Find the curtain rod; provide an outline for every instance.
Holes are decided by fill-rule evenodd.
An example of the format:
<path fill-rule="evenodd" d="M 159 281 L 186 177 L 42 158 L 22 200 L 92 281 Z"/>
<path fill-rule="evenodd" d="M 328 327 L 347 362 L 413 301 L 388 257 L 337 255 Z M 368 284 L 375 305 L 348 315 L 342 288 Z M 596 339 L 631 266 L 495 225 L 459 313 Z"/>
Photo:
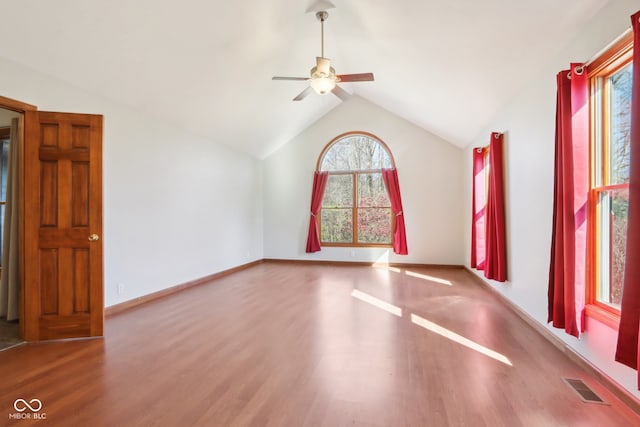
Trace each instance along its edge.
<path fill-rule="evenodd" d="M 591 58 L 586 62 L 585 61 L 584 66 L 588 67 L 591 63 L 599 57 L 605 52 L 625 37 L 632 31 L 632 27 L 628 27 L 625 31 L 608 44 L 602 49 L 599 51 Z"/>
<path fill-rule="evenodd" d="M 580 65 L 575 68 L 576 73 L 580 75 L 582 74 L 583 70 L 587 67 L 608 50 L 617 43 L 628 35 L 632 31 L 632 27 L 628 27 L 625 31 L 599 51 L 587 61 Z M 571 80 L 571 72 L 567 73 L 567 78 Z"/>
<path fill-rule="evenodd" d="M 476 147 L 475 150 L 479 153 L 485 150 L 485 149 L 489 149 L 490 145 L 491 144 L 484 146 L 480 147 Z M 504 134 L 503 132 L 492 132 L 492 134 L 496 139 L 500 137 L 500 136 Z"/>

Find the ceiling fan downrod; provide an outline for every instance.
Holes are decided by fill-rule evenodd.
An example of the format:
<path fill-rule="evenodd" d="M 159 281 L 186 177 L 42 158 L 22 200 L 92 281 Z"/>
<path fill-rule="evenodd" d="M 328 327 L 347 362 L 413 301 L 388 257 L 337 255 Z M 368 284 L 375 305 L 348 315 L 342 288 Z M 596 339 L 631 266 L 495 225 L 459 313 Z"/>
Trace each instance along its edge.
<path fill-rule="evenodd" d="M 324 11 L 319 11 L 316 13 L 316 17 L 321 23 L 321 57 L 325 58 L 324 57 L 324 22 L 328 17 L 328 12 Z"/>

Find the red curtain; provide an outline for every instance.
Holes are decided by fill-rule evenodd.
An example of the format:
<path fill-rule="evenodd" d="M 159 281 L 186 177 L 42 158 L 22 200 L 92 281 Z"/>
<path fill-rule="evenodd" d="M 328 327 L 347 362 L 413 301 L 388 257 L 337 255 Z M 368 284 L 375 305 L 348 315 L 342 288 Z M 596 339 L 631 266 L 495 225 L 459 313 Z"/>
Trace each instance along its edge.
<path fill-rule="evenodd" d="M 328 172 L 315 171 L 314 175 L 310 213 L 310 217 L 306 251 L 308 253 L 316 252 L 321 250 L 319 227 L 317 216 L 320 212 L 323 199 L 328 178 Z"/>
<path fill-rule="evenodd" d="M 390 200 L 392 211 L 396 218 L 395 227 L 393 235 L 393 249 L 396 254 L 404 255 L 408 254 L 405 225 L 403 210 L 397 170 L 395 169 L 383 169 L 382 174 L 383 180 Z"/>
<path fill-rule="evenodd" d="M 564 328 L 567 333 L 577 337 L 584 328 L 584 307 L 586 244 L 586 212 L 588 189 L 588 119 L 588 78 L 582 64 L 571 64 L 571 71 L 566 70 L 557 74 L 556 134 L 555 155 L 553 224 L 550 263 L 548 297 L 548 321 L 558 328 Z"/>
<path fill-rule="evenodd" d="M 640 160 L 640 11 L 631 17 L 634 34 L 633 57 L 633 74 L 631 122 L 630 177 L 626 259 L 620 321 L 616 355 L 616 360 L 636 369 L 639 367 L 638 357 L 640 353 L 638 339 L 640 315 Z M 640 376 L 638 380 L 640 390 Z"/>
<path fill-rule="evenodd" d="M 485 263 L 485 250 L 486 246 L 485 231 L 486 182 L 485 159 L 485 148 L 474 148 L 473 153 L 472 212 L 471 257 L 470 264 L 472 268 L 483 270 Z"/>
<path fill-rule="evenodd" d="M 486 278 L 504 282 L 507 278 L 507 273 L 506 250 L 504 200 L 503 165 L 503 134 L 495 132 L 491 136 L 491 140 L 489 146 L 489 168 L 488 191 L 486 210 L 486 256 L 484 270 L 484 274 Z"/>
<path fill-rule="evenodd" d="M 586 68 L 581 64 L 575 63 L 570 65 L 572 70 L 571 87 L 572 133 L 573 157 L 574 189 L 574 199 L 575 235 L 575 273 L 574 277 L 575 287 L 575 312 L 577 316 L 577 322 L 580 332 L 584 332 L 584 314 L 586 283 L 587 226 L 587 214 L 589 183 L 589 84 Z"/>

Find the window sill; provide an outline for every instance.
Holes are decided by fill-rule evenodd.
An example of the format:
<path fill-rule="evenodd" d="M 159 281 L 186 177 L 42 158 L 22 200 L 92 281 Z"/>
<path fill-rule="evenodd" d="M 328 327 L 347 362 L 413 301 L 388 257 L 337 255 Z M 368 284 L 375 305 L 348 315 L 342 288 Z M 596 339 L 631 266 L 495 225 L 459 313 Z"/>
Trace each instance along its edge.
<path fill-rule="evenodd" d="M 618 330 L 620 321 L 620 315 L 612 312 L 608 310 L 602 308 L 596 305 L 585 305 L 585 314 L 589 317 L 598 321 L 615 330 Z"/>

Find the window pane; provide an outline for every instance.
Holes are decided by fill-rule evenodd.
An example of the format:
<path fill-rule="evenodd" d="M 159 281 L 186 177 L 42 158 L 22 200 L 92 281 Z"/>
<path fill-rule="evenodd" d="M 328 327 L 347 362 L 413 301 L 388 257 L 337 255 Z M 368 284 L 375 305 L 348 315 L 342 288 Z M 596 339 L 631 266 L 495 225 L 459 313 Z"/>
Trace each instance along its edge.
<path fill-rule="evenodd" d="M 8 163 L 9 159 L 9 148 L 10 142 L 7 138 L 0 141 L 0 201 L 3 205 L 0 205 L 0 266 L 2 266 L 2 243 L 4 235 L 4 226 L 5 206 L 7 190 Z"/>
<path fill-rule="evenodd" d="M 8 171 L 9 149 L 9 140 L 2 140 L 0 146 L 1 151 L 0 152 L 0 201 L 5 202 L 6 200 L 6 195 L 7 175 Z"/>
<path fill-rule="evenodd" d="M 353 242 L 353 236 L 352 209 L 325 209 L 323 208 L 321 212 L 321 241 L 329 243 L 349 243 Z"/>
<path fill-rule="evenodd" d="M 390 204 L 385 186 L 382 177 L 382 173 L 373 173 L 369 174 L 358 174 L 358 207 L 390 207 Z"/>
<path fill-rule="evenodd" d="M 624 275 L 626 248 L 628 205 L 628 188 L 599 192 L 599 225 L 600 240 L 599 244 L 600 262 L 600 269 L 599 286 L 597 290 L 597 301 L 610 305 L 619 309 L 621 301 Z"/>
<path fill-rule="evenodd" d="M 610 98 L 610 129 L 608 153 L 609 159 L 609 169 L 608 184 L 611 185 L 625 183 L 629 183 L 630 147 L 631 100 L 632 78 L 632 64 L 629 64 L 608 78 Z"/>
<path fill-rule="evenodd" d="M 323 158 L 321 164 L 321 170 L 330 171 L 352 171 L 388 168 L 392 167 L 390 155 L 382 144 L 377 140 L 365 135 L 352 134 L 345 137 L 337 141 L 328 149 Z"/>
<path fill-rule="evenodd" d="M 329 175 L 326 187 L 322 205 L 323 208 L 345 207 L 353 207 L 353 177 L 350 173 L 345 175 Z"/>
<path fill-rule="evenodd" d="M 5 209 L 6 211 L 5 205 L 0 205 L 0 266 L 4 265 L 3 264 L 2 257 L 2 242 L 4 238 L 4 229 L 3 225 L 4 223 Z"/>
<path fill-rule="evenodd" d="M 391 243 L 391 208 L 360 208 L 358 211 L 358 243 L 374 243 L 387 244 Z"/>

